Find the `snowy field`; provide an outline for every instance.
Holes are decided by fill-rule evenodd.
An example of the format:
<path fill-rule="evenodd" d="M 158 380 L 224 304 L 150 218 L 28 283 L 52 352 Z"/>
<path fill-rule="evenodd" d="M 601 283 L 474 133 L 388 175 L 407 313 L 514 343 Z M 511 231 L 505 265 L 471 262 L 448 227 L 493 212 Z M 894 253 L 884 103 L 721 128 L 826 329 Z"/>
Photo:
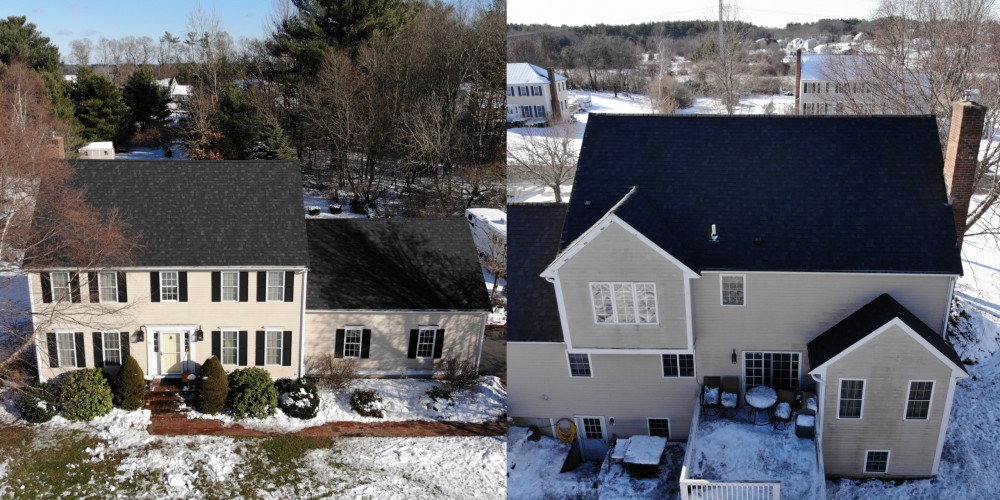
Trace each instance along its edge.
<path fill-rule="evenodd" d="M 187 152 L 178 143 L 173 145 L 171 149 L 172 157 L 166 157 L 162 149 L 157 147 L 151 148 L 137 147 L 123 153 L 116 153 L 115 160 L 188 160 Z"/>

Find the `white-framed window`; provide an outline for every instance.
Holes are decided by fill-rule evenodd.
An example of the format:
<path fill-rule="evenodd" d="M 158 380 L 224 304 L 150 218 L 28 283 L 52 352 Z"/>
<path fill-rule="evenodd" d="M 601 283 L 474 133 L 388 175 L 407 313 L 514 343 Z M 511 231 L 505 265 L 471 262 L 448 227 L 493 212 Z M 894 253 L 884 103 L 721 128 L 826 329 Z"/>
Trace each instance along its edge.
<path fill-rule="evenodd" d="M 745 306 L 745 275 L 720 275 L 721 303 L 724 306 Z"/>
<path fill-rule="evenodd" d="M 56 332 L 56 338 L 59 367 L 73 367 L 77 366 L 76 354 L 75 337 L 74 332 L 64 331 L 60 332 Z"/>
<path fill-rule="evenodd" d="M 800 352 L 766 352 L 748 351 L 743 353 L 744 359 L 744 379 L 745 391 L 758 385 L 765 385 L 772 388 L 797 391 L 800 386 Z"/>
<path fill-rule="evenodd" d="M 361 352 L 363 327 L 346 327 L 345 332 L 343 350 L 343 356 L 351 358 L 361 358 Z M 418 340 L 418 357 L 420 352 L 419 345 L 419 337 Z M 431 338 L 431 342 L 433 345 L 433 338 Z"/>
<path fill-rule="evenodd" d="M 221 301 L 239 301 L 239 277 L 240 273 L 237 271 L 223 271 L 221 274 Z"/>
<path fill-rule="evenodd" d="M 539 118 L 544 118 L 546 115 L 545 107 L 543 106 L 534 106 L 534 108 L 535 116 Z"/>
<path fill-rule="evenodd" d="M 178 271 L 167 271 L 165 272 L 160 272 L 160 301 L 177 301 L 179 296 L 179 286 Z"/>
<path fill-rule="evenodd" d="M 521 107 L 521 113 L 524 118 L 531 118 L 534 116 L 533 113 L 533 106 L 524 105 L 522 106 Z"/>
<path fill-rule="evenodd" d="M 540 86 L 531 86 L 531 95 L 534 96 L 542 96 L 542 87 Z"/>
<path fill-rule="evenodd" d="M 416 356 L 418 358 L 429 358 L 433 357 L 434 345 L 437 329 L 434 327 L 421 327 L 418 332 Z"/>
<path fill-rule="evenodd" d="M 567 353 L 568 363 L 571 377 L 591 377 L 592 373 L 589 358 L 589 354 L 583 353 Z"/>
<path fill-rule="evenodd" d="M 647 418 L 648 434 L 651 436 L 660 436 L 669 439 L 670 437 L 670 426 L 668 418 Z"/>
<path fill-rule="evenodd" d="M 580 417 L 580 421 L 582 425 L 583 436 L 587 439 L 604 439 L 603 420 L 601 417 Z"/>
<path fill-rule="evenodd" d="M 866 450 L 865 455 L 864 473 L 887 473 L 890 454 L 890 450 Z"/>
<path fill-rule="evenodd" d="M 282 352 L 283 348 L 282 341 L 282 330 L 266 330 L 265 335 L 265 365 L 281 365 L 282 361 Z"/>
<path fill-rule="evenodd" d="M 232 329 L 222 330 L 221 361 L 223 364 L 238 365 L 239 341 L 239 334 L 238 330 Z"/>
<path fill-rule="evenodd" d="M 266 289 L 267 293 L 266 297 L 267 301 L 283 301 L 284 299 L 285 273 L 281 271 L 268 271 L 266 276 L 267 284 Z"/>
<path fill-rule="evenodd" d="M 909 385 L 905 410 L 905 419 L 910 420 L 928 420 L 929 414 L 934 385 L 934 381 L 910 381 Z"/>
<path fill-rule="evenodd" d="M 512 86 L 507 86 L 506 91 L 506 95 L 509 96 L 514 96 L 514 91 Z"/>
<path fill-rule="evenodd" d="M 605 282 L 603 283 L 590 283 L 590 289 L 596 324 L 657 324 L 657 311 L 655 283 Z"/>
<path fill-rule="evenodd" d="M 99 272 L 97 276 L 98 278 L 99 298 L 100 302 L 118 302 L 117 272 Z"/>
<path fill-rule="evenodd" d="M 527 86 L 518 86 L 518 96 L 528 96 L 529 92 Z"/>
<path fill-rule="evenodd" d="M 52 272 L 50 275 L 50 282 L 53 301 L 60 302 L 71 302 L 72 298 L 71 279 L 69 272 Z"/>
<path fill-rule="evenodd" d="M 103 355 L 103 360 L 106 365 L 122 365 L 123 361 L 121 353 L 121 347 L 120 343 L 121 337 L 119 331 L 106 331 L 102 333 Z"/>
<path fill-rule="evenodd" d="M 861 419 L 863 415 L 863 405 L 865 380 L 859 379 L 840 379 L 840 383 L 838 401 L 838 418 L 843 419 Z"/>
<path fill-rule="evenodd" d="M 694 377 L 694 354 L 662 354 L 663 377 L 668 378 L 680 378 Z"/>

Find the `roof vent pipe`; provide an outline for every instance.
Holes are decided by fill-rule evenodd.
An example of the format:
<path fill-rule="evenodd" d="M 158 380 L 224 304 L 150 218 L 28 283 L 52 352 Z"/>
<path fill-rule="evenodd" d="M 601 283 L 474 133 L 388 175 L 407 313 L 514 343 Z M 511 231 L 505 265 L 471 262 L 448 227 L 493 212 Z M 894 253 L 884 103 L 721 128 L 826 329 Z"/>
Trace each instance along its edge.
<path fill-rule="evenodd" d="M 710 240 L 713 242 L 718 242 L 718 236 L 715 223 L 714 225 L 713 223 L 711 226 L 711 233 Z"/>

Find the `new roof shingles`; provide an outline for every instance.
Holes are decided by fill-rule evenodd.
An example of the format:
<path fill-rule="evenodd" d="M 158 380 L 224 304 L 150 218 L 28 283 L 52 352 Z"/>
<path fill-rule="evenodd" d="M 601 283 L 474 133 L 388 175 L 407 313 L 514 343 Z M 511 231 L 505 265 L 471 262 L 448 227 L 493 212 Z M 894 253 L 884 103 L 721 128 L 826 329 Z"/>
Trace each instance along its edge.
<path fill-rule="evenodd" d="M 507 206 L 508 230 L 508 260 L 511 264 L 508 269 L 507 290 L 508 307 L 507 328 L 507 340 L 513 342 L 563 342 L 554 287 L 539 275 L 553 261 L 560 247 L 560 236 L 566 213 L 566 204 L 547 204 L 513 204 Z"/>

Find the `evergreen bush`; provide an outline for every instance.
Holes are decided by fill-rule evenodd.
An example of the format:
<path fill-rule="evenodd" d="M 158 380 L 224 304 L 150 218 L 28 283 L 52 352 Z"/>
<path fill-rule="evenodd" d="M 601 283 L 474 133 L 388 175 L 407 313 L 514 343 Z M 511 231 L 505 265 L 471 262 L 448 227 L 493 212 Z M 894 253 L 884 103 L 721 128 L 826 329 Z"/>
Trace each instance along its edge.
<path fill-rule="evenodd" d="M 64 418 L 74 421 L 88 421 L 96 417 L 108 414 L 112 409 L 113 399 L 111 389 L 100 368 L 74 370 L 68 373 L 61 386 L 59 401 Z"/>
<path fill-rule="evenodd" d="M 194 385 L 196 394 L 194 406 L 197 411 L 208 414 L 217 414 L 225 408 L 229 392 L 229 380 L 218 357 L 212 356 L 198 369 Z"/>
<path fill-rule="evenodd" d="M 232 412 L 233 417 L 240 420 L 247 418 L 265 418 L 274 414 L 277 406 L 277 391 L 269 373 L 264 368 L 252 367 L 234 371 L 229 376 L 229 386 L 228 405 Z"/>
<path fill-rule="evenodd" d="M 47 383 L 42 383 L 36 386 L 27 386 L 22 389 L 21 396 L 18 402 L 18 409 L 23 419 L 32 423 L 43 423 L 49 421 L 59 412 L 58 402 L 58 394 L 55 386 Z"/>
<path fill-rule="evenodd" d="M 354 390 L 350 399 L 350 406 L 354 411 L 363 416 L 378 418 L 383 418 L 384 414 L 382 408 L 383 399 L 375 391 L 369 390 Z"/>
<path fill-rule="evenodd" d="M 141 408 L 145 405 L 147 392 L 146 391 L 144 375 L 135 357 L 129 356 L 121 368 L 116 378 L 114 386 L 114 404 L 117 406 L 126 410 L 137 410 Z"/>
<path fill-rule="evenodd" d="M 283 412 L 292 417 L 302 419 L 313 419 L 317 414 L 320 400 L 316 383 L 311 379 L 299 378 L 294 380 L 284 379 L 278 380 L 275 385 L 279 395 L 279 405 Z"/>

